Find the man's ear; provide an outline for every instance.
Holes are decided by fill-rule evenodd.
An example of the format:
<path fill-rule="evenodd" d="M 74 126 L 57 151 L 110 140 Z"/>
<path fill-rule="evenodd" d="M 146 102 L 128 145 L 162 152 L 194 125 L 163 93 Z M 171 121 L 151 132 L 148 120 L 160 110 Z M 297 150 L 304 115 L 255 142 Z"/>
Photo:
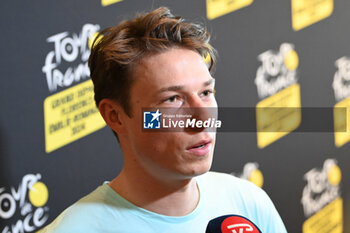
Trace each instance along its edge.
<path fill-rule="evenodd" d="M 110 99 L 102 99 L 99 104 L 99 110 L 107 125 L 112 129 L 118 134 L 122 134 L 125 133 L 125 125 L 124 118 L 125 120 L 125 115 L 124 111 L 121 106 L 114 101 Z"/>

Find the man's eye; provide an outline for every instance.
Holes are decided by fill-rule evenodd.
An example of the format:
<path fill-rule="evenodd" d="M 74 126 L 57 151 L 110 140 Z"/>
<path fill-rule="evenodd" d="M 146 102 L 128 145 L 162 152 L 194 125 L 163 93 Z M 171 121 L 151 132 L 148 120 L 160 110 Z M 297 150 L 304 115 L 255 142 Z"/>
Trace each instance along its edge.
<path fill-rule="evenodd" d="M 206 90 L 202 92 L 203 97 L 204 96 L 208 96 L 214 93 L 214 90 Z"/>
<path fill-rule="evenodd" d="M 170 97 L 165 99 L 164 102 L 167 102 L 172 103 L 178 100 L 178 96 L 172 96 Z"/>

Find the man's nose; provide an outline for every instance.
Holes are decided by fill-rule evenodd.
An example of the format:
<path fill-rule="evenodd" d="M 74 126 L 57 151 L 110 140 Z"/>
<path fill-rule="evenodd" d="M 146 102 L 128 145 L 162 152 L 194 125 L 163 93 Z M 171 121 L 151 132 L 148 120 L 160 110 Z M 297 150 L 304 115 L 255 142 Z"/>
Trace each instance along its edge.
<path fill-rule="evenodd" d="M 198 121 L 203 121 L 203 122 L 209 119 L 214 117 L 215 119 L 215 116 L 213 116 L 213 111 L 214 113 L 212 106 L 208 106 L 209 104 L 201 99 L 199 96 L 193 96 L 189 99 L 188 103 L 189 107 L 187 111 L 188 111 L 188 115 L 192 115 L 191 120 L 195 119 L 196 123 Z M 199 127 L 196 125 L 195 127 L 191 127 L 190 131 L 194 131 L 199 132 L 205 130 L 205 126 Z"/>
<path fill-rule="evenodd" d="M 217 104 L 215 98 L 215 97 L 208 99 L 203 100 L 200 96 L 194 95 L 189 98 L 188 101 L 188 105 L 191 110 L 192 108 L 192 112 L 196 115 L 201 119 L 216 118 L 217 116 Z"/>

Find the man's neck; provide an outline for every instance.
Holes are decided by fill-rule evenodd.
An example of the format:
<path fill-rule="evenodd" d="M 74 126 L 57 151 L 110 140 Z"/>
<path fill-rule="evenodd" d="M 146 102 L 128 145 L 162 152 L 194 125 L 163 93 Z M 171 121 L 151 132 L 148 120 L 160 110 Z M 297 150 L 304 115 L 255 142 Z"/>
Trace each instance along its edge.
<path fill-rule="evenodd" d="M 136 172 L 126 172 L 127 169 L 123 169 L 121 173 L 109 184 L 111 188 L 115 190 L 120 195 L 135 205 L 156 213 L 169 216 L 183 216 L 192 212 L 196 207 L 199 201 L 199 192 L 196 180 L 191 178 L 180 180 L 161 180 L 154 177 L 139 170 Z"/>

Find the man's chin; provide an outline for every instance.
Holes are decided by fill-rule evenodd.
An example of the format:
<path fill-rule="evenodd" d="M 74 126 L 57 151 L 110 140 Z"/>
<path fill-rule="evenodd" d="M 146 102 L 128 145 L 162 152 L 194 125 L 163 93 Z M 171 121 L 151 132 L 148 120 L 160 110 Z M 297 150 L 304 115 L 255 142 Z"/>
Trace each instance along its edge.
<path fill-rule="evenodd" d="M 202 175 L 208 172 L 210 169 L 208 169 L 202 172 L 197 173 L 194 177 Z"/>
<path fill-rule="evenodd" d="M 208 166 L 204 167 L 192 170 L 193 171 L 184 174 L 185 177 L 188 178 L 192 178 L 202 175 L 206 173 L 210 170 L 211 166 Z"/>

